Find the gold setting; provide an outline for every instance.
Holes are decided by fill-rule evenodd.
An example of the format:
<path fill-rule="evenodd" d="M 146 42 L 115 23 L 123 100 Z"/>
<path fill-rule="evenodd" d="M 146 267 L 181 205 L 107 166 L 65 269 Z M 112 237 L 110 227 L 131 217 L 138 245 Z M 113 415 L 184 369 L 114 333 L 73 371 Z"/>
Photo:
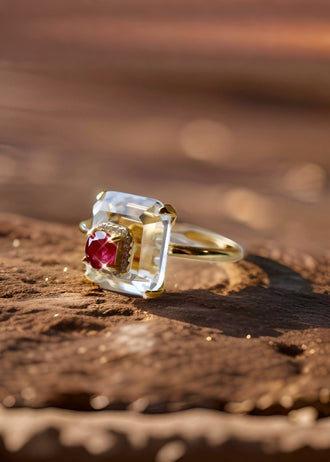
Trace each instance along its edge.
<path fill-rule="evenodd" d="M 172 256 L 212 262 L 236 262 L 243 258 L 243 250 L 237 243 L 225 237 L 207 230 L 189 225 L 186 228 L 182 225 L 180 229 L 176 229 L 172 231 L 171 240 L 169 247 L 168 254 Z M 172 224 L 175 224 L 177 217 L 175 209 L 171 205 L 167 204 L 160 209 L 160 213 L 172 216 L 171 217 Z M 81 231 L 86 233 L 90 233 L 90 228 L 92 224 L 92 218 L 81 222 L 79 226 Z M 124 227 L 130 231 L 129 227 Z M 116 225 L 108 225 L 111 226 L 118 226 Z"/>
<path fill-rule="evenodd" d="M 152 291 L 147 290 L 145 293 L 146 297 L 147 298 L 149 299 L 156 298 L 161 295 L 164 291 L 164 283 L 158 290 Z"/>
<path fill-rule="evenodd" d="M 101 192 L 97 194 L 96 199 L 97 200 L 102 200 L 104 197 L 106 193 L 104 192 L 106 191 L 101 191 Z"/>
<path fill-rule="evenodd" d="M 131 252 L 133 245 L 133 236 L 130 230 L 125 226 L 115 224 L 107 223 L 102 223 L 87 231 L 87 236 L 93 235 L 92 234 L 97 231 L 103 231 L 110 235 L 109 242 L 117 243 L 117 250 L 116 255 L 115 262 L 113 266 L 105 266 L 101 271 L 108 273 L 113 273 L 117 275 L 123 275 L 127 273 L 129 269 L 131 262 Z"/>
<path fill-rule="evenodd" d="M 90 218 L 81 222 L 80 221 L 79 227 L 80 231 L 84 233 L 88 233 L 92 226 L 93 220 L 94 219 Z"/>
<path fill-rule="evenodd" d="M 169 204 L 165 204 L 159 211 L 160 214 L 165 215 L 170 215 L 172 224 L 173 226 L 175 223 L 177 218 L 177 214 L 175 209 L 174 208 L 174 207 Z"/>
<path fill-rule="evenodd" d="M 140 215 L 141 223 L 132 217 L 124 216 L 117 212 L 106 212 L 108 221 L 93 226 L 93 218 L 81 222 L 79 226 L 81 231 L 89 236 L 96 231 L 103 231 L 109 234 L 111 242 L 117 243 L 117 250 L 114 265 L 93 271 L 122 277 L 132 270 L 139 271 L 141 251 L 143 226 L 154 223 L 155 218 L 151 209 Z M 207 262 L 235 262 L 243 258 L 243 249 L 235 242 L 225 237 L 202 228 L 189 225 L 182 225 L 177 229 L 172 229 L 167 253 L 171 256 L 186 258 Z M 169 216 L 173 227 L 177 219 L 177 214 L 173 206 L 165 204 L 158 211 L 159 215 Z M 156 290 L 145 290 L 144 298 L 156 298 L 164 292 L 164 284 Z M 150 260 L 148 264 L 152 266 L 152 248 L 148 254 L 144 254 L 145 261 L 149 261 L 148 256 L 150 252 Z M 102 191 L 96 197 L 98 201 L 103 199 L 107 193 Z M 84 257 L 83 261 L 88 265 Z"/>

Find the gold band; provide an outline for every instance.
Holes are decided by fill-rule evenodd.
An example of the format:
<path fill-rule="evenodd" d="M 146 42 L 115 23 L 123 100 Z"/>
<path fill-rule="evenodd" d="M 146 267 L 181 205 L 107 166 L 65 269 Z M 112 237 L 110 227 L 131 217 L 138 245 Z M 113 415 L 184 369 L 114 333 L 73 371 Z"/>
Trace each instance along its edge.
<path fill-rule="evenodd" d="M 243 256 L 243 249 L 235 242 L 225 237 L 207 230 L 198 227 L 187 225 L 187 228 L 174 229 L 171 233 L 171 235 L 168 254 L 176 257 L 187 258 L 207 262 L 234 262 L 240 260 Z"/>

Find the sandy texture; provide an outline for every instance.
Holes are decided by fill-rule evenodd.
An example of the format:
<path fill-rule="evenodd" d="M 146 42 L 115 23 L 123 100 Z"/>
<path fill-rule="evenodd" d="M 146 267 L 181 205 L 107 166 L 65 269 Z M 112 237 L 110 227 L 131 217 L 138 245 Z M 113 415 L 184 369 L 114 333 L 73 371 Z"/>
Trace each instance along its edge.
<path fill-rule="evenodd" d="M 0 398 L 4 405 L 37 407 L 52 406 L 83 410 L 97 408 L 122 409 L 131 408 L 148 412 L 174 411 L 195 406 L 238 412 L 261 414 L 285 413 L 294 408 L 311 405 L 324 417 L 330 413 L 329 395 L 330 347 L 329 280 L 329 256 L 298 255 L 271 245 L 252 249 L 246 260 L 238 264 L 220 266 L 185 262 L 173 258 L 168 266 L 167 293 L 158 299 L 147 301 L 102 291 L 84 279 L 82 260 L 84 238 L 76 228 L 2 215 L 0 228 L 1 242 L 1 369 Z"/>
<path fill-rule="evenodd" d="M 317 460 L 321 462 L 328 462 L 330 451 L 330 418 L 315 422 L 315 416 L 309 407 L 287 417 L 256 417 L 231 415 L 208 410 L 192 410 L 164 415 L 143 415 L 128 411 L 124 412 L 104 411 L 97 413 L 79 413 L 53 409 L 45 410 L 0 410 L 0 457 L 3 462 L 9 462 L 19 460 L 56 462 L 89 461 L 101 462 L 110 461 L 143 461 L 148 460 L 157 462 L 192 461 L 245 460 L 249 462 L 303 462 Z"/>

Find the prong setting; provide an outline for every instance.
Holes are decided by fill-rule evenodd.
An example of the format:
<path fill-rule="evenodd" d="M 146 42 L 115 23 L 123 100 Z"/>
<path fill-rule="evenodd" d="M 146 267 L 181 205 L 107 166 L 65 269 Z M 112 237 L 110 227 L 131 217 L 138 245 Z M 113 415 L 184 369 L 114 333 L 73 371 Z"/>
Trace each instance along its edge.
<path fill-rule="evenodd" d="M 88 218 L 90 219 L 85 220 L 81 222 L 80 221 L 79 227 L 80 231 L 84 233 L 88 233 L 91 227 L 92 227 L 92 223 L 93 219 L 92 218 Z"/>
<path fill-rule="evenodd" d="M 103 199 L 105 195 L 105 191 L 103 191 L 99 192 L 96 196 L 96 200 L 101 200 Z"/>
<path fill-rule="evenodd" d="M 165 204 L 164 206 L 160 208 L 159 213 L 162 215 L 167 215 L 171 217 L 171 221 L 172 225 L 174 225 L 176 221 L 177 217 L 177 215 L 176 211 L 173 206 L 169 204 Z"/>

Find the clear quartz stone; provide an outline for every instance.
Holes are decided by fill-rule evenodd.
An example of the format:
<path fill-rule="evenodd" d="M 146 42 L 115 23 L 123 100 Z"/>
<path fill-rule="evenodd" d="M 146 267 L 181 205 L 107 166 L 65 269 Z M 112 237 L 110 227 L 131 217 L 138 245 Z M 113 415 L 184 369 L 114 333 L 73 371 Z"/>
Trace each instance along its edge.
<path fill-rule="evenodd" d="M 126 226 L 130 229 L 133 235 L 133 245 L 131 251 L 131 264 L 128 272 L 123 275 L 96 270 L 86 263 L 86 277 L 90 280 L 98 283 L 101 288 L 137 296 L 147 297 L 162 289 L 164 281 L 168 249 L 171 230 L 171 217 L 158 213 L 163 206 L 161 202 L 150 198 L 118 192 L 108 191 L 101 198 L 95 202 L 93 209 L 93 227 L 105 223 L 118 224 Z"/>

